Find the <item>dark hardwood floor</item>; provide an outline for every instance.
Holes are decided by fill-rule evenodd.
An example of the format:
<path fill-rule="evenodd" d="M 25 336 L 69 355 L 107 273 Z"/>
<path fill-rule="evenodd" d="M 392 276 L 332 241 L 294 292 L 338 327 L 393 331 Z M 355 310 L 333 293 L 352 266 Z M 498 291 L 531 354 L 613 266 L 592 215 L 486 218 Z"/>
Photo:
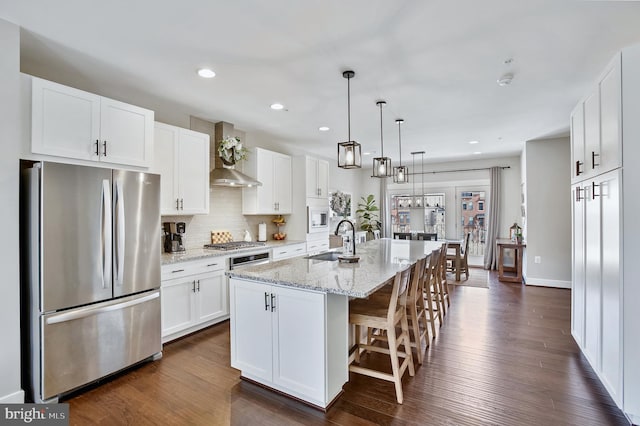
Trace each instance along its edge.
<path fill-rule="evenodd" d="M 230 368 L 228 321 L 164 346 L 164 357 L 159 361 L 145 364 L 70 399 L 70 424 L 201 425 L 369 425 L 373 424 L 464 425 L 628 425 L 626 419 L 610 398 L 570 336 L 570 291 L 499 283 L 495 273 L 490 273 L 490 289 L 452 286 L 452 306 L 426 354 L 425 363 L 417 369 L 415 377 L 404 376 L 404 405 L 397 405 L 392 383 L 352 374 L 343 394 L 327 414 L 239 379 L 239 371 Z M 368 362 L 386 365 L 389 360 L 372 354 Z"/>

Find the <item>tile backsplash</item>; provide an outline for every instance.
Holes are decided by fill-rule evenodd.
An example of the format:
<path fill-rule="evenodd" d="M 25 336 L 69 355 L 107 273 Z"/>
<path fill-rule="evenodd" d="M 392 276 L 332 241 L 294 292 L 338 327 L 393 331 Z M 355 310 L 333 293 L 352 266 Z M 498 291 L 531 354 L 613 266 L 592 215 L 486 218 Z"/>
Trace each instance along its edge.
<path fill-rule="evenodd" d="M 271 221 L 275 216 L 271 215 L 261 216 L 243 216 L 242 211 L 242 192 L 241 188 L 219 187 L 210 187 L 210 213 L 206 215 L 180 216 L 162 216 L 162 222 L 186 222 L 186 230 L 185 245 L 186 249 L 200 248 L 205 244 L 210 243 L 210 231 L 229 231 L 235 241 L 244 239 L 245 230 L 249 230 L 253 241 L 257 240 L 258 224 L 264 221 L 267 225 L 267 238 L 271 240 L 271 235 L 276 232 L 276 228 Z"/>

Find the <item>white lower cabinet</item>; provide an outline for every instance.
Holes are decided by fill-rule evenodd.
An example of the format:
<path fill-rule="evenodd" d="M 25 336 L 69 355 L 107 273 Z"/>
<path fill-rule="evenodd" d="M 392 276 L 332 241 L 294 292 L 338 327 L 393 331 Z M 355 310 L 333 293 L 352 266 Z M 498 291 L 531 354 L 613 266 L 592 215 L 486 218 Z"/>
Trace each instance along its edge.
<path fill-rule="evenodd" d="M 325 409 L 334 398 L 341 393 L 343 384 L 348 380 L 347 363 L 347 297 L 239 279 L 230 278 L 231 329 L 231 366 L 240 370 L 243 376 Z"/>
<path fill-rule="evenodd" d="M 228 289 L 228 281 L 225 275 L 226 265 L 226 258 L 217 258 L 213 261 L 209 260 L 200 262 L 176 263 L 163 268 L 163 275 L 161 287 L 162 315 L 162 335 L 163 343 L 229 318 Z"/>

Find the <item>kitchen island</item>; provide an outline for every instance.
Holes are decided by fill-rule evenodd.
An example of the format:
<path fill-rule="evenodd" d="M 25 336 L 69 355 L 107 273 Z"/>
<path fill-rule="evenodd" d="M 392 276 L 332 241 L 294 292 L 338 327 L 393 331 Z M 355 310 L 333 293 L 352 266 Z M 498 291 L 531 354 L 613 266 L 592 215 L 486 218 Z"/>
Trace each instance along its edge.
<path fill-rule="evenodd" d="M 440 242 L 381 239 L 371 241 L 357 246 L 358 263 L 343 263 L 304 257 L 299 257 L 230 271 L 231 351 L 231 365 L 241 371 L 242 377 L 294 397 L 324 410 L 342 393 L 342 387 L 348 380 L 349 339 L 348 302 L 350 297 L 365 298 L 388 283 L 398 271 L 403 270 L 441 246 Z"/>

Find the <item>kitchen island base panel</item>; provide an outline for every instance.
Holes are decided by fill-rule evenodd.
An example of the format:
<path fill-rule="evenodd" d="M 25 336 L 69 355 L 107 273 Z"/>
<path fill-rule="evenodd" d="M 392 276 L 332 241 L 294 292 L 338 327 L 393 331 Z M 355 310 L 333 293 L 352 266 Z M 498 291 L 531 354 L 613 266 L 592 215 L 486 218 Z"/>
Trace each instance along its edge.
<path fill-rule="evenodd" d="M 242 376 L 324 409 L 335 399 L 348 379 L 348 300 L 346 296 L 271 284 L 236 278 L 230 278 L 231 335 L 231 366 L 241 371 Z"/>
<path fill-rule="evenodd" d="M 287 390 L 282 390 L 275 387 L 268 386 L 264 384 L 259 381 L 246 376 L 241 374 L 240 379 L 247 382 L 262 388 L 276 393 L 291 399 L 297 401 L 310 407 L 325 413 L 330 409 L 344 392 L 345 391 L 341 388 L 337 395 L 325 406 L 315 404 L 303 398 L 298 397 L 293 395 Z"/>

